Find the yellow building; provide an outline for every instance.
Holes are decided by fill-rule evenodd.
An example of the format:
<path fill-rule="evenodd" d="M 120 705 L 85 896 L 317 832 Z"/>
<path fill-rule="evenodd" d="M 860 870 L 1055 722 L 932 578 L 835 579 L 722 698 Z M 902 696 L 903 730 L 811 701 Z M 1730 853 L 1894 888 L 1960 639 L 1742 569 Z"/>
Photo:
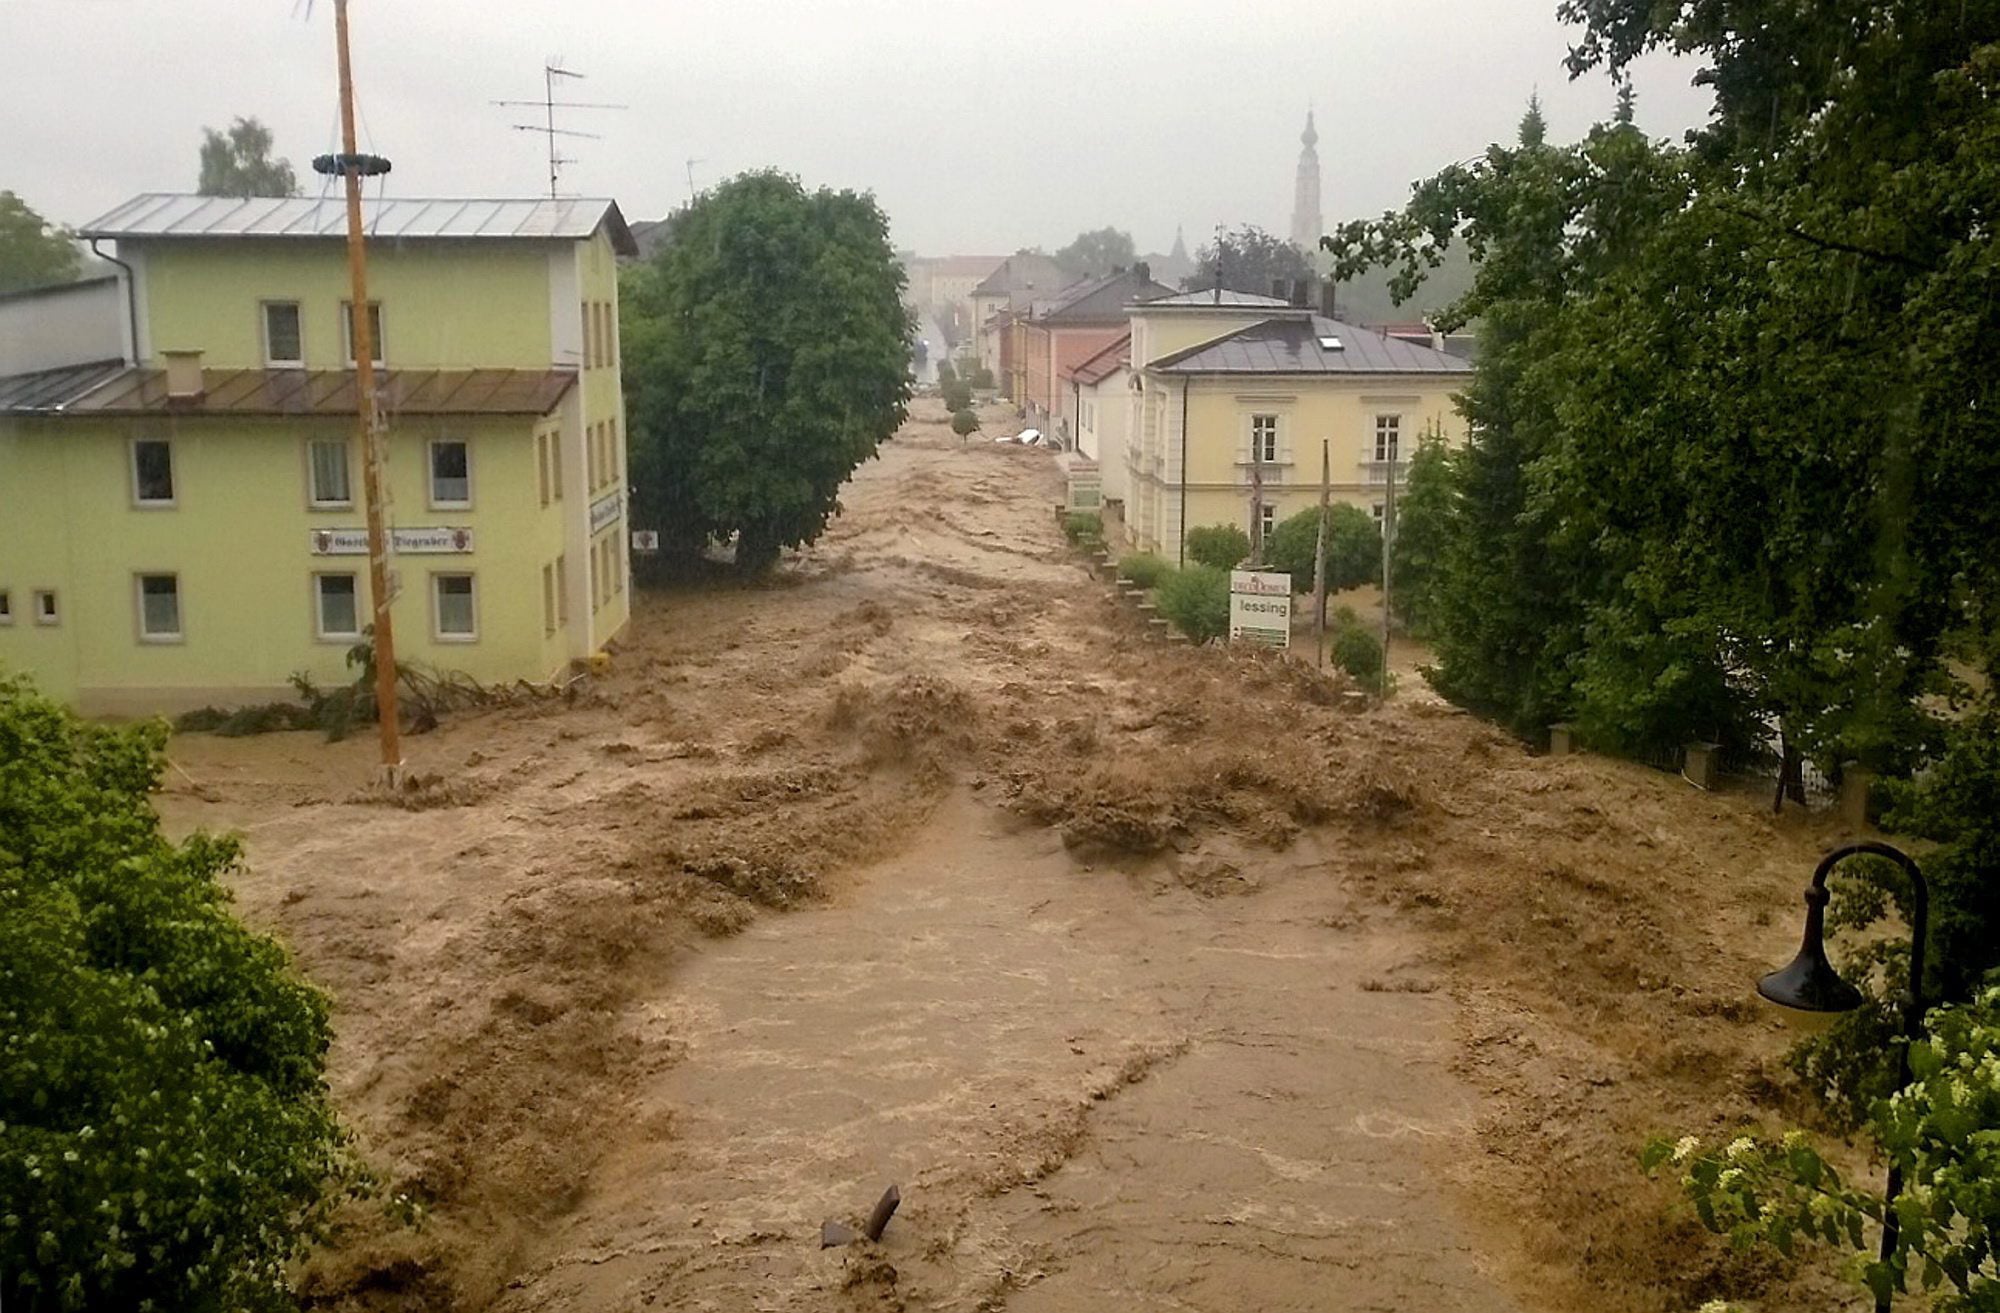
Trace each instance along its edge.
<path fill-rule="evenodd" d="M 1318 503 L 1323 439 L 1330 449 L 1332 497 L 1383 515 L 1392 465 L 1400 487 L 1419 438 L 1433 430 L 1451 445 L 1462 445 L 1467 429 L 1452 400 L 1472 375 L 1470 360 L 1337 321 L 1273 298 L 1224 291 L 1184 293 L 1133 306 L 1131 357 L 1134 375 L 1126 440 L 1126 531 L 1135 546 L 1179 561 L 1185 529 L 1214 524 L 1251 525 L 1253 445 L 1263 458 L 1261 511 L 1267 527 Z"/>
<path fill-rule="evenodd" d="M 87 362 L 0 379 L 0 668 L 30 672 L 44 690 L 92 713 L 138 713 L 286 698 L 295 671 L 327 687 L 355 678 L 344 659 L 371 620 L 343 205 L 338 199 L 228 199 L 148 194 L 84 226 L 83 237 L 112 241 L 125 269 L 124 360 Z M 492 682 L 551 679 L 619 634 L 629 615 L 624 419 L 619 375 L 616 255 L 632 250 L 626 224 L 611 201 L 381 200 L 365 204 L 378 387 L 388 428 L 387 480 L 398 657 Z"/>

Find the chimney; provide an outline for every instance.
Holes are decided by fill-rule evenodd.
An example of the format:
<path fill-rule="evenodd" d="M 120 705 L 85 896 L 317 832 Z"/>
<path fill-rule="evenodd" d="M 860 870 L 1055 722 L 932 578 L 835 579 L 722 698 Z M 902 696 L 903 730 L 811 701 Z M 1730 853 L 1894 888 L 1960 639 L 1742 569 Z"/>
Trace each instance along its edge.
<path fill-rule="evenodd" d="M 1327 319 L 1338 319 L 1337 282 L 1330 278 L 1320 285 L 1320 314 Z"/>
<path fill-rule="evenodd" d="M 199 400 L 204 394 L 202 363 L 203 352 L 197 350 L 170 350 L 161 352 L 165 365 L 167 400 L 171 402 L 191 402 Z"/>
<path fill-rule="evenodd" d="M 1445 351 L 1446 334 L 1439 330 L 1434 322 L 1427 317 L 1424 321 L 1425 325 L 1429 330 L 1431 340 L 1430 344 L 1433 349 L 1441 353 Z"/>
<path fill-rule="evenodd" d="M 1299 279 L 1293 281 L 1292 288 L 1291 305 L 1295 308 L 1309 308 L 1311 304 L 1311 281 L 1307 279 Z"/>
<path fill-rule="evenodd" d="M 1151 273 L 1149 263 L 1142 261 L 1134 263 L 1132 270 L 1136 281 L 1143 284 L 1151 281 Z"/>

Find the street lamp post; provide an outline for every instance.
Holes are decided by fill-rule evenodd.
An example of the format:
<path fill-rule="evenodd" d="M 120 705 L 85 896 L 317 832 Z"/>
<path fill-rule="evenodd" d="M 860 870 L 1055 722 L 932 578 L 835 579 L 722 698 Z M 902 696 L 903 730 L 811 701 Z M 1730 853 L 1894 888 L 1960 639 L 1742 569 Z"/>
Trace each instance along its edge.
<path fill-rule="evenodd" d="M 1916 861 L 1898 848 L 1880 842 L 1864 841 L 1837 847 L 1822 858 L 1803 896 L 1808 909 L 1801 949 L 1789 965 L 1760 979 L 1757 993 L 1780 1006 L 1811 1012 L 1846 1012 L 1861 1006 L 1863 995 L 1837 974 L 1827 957 L 1824 944 L 1824 912 L 1829 896 L 1825 884 L 1835 865 L 1849 856 L 1869 854 L 1895 861 L 1911 878 L 1911 945 L 1907 994 L 1903 1000 L 1904 1042 L 1898 1047 L 1898 1089 L 1910 1083 L 1909 1045 L 1920 1036 L 1923 1017 L 1922 988 L 1928 920 L 1928 886 Z M 1896 1246 L 1900 1228 L 1893 1207 L 1902 1185 L 1901 1166 L 1891 1161 L 1885 1186 L 1880 1258 L 1886 1265 Z M 1876 1300 L 1876 1313 L 1890 1313 L 1890 1299 L 1886 1294 Z"/>

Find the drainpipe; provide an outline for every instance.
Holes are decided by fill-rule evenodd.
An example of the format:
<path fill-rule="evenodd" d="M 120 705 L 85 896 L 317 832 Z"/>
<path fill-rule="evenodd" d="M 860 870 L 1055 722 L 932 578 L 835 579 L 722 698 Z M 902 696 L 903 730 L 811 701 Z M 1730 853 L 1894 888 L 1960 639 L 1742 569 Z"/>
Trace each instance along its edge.
<path fill-rule="evenodd" d="M 1185 546 L 1188 479 L 1187 458 L 1188 434 L 1188 392 L 1191 380 L 1184 378 L 1182 392 L 1180 458 L 1180 508 L 1178 533 L 1179 547 L 1177 563 L 1182 569 L 1185 565 Z"/>
<path fill-rule="evenodd" d="M 139 328 L 136 301 L 136 272 L 128 263 L 99 249 L 98 242 L 102 239 L 92 238 L 88 243 L 93 255 L 112 263 L 124 270 L 130 339 L 129 363 L 136 365 L 139 361 Z"/>

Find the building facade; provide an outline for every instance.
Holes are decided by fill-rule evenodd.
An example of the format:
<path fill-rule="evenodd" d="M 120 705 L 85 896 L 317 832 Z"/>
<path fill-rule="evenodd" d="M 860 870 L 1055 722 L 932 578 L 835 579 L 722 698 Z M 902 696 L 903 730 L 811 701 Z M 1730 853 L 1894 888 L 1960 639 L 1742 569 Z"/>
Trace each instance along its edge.
<path fill-rule="evenodd" d="M 31 672 L 43 689 L 91 713 L 136 714 L 288 698 L 294 672 L 329 687 L 355 678 L 346 658 L 372 620 L 343 207 L 338 200 L 251 200 L 145 195 L 86 226 L 82 235 L 112 241 L 129 269 L 122 358 L 0 379 L 0 666 Z M 623 219 L 610 201 L 383 201 L 366 204 L 378 393 L 388 435 L 385 468 L 397 657 L 493 683 L 551 679 L 616 637 L 629 617 L 624 418 L 618 366 L 616 257 L 633 249 Z"/>
<path fill-rule="evenodd" d="M 1188 527 L 1234 523 L 1249 531 L 1252 515 L 1261 513 L 1267 528 L 1319 501 L 1322 442 L 1330 457 L 1330 495 L 1383 517 L 1392 473 L 1401 486 L 1418 442 L 1430 436 L 1455 446 L 1465 441 L 1466 426 L 1453 400 L 1472 375 L 1470 362 L 1423 345 L 1401 342 L 1273 299 L 1226 293 L 1196 293 L 1134 309 L 1132 350 L 1135 378 L 1127 450 L 1126 532 L 1133 545 L 1179 561 Z M 1252 507 L 1253 466 L 1261 456 L 1262 505 Z"/>
<path fill-rule="evenodd" d="M 1075 429 L 1065 409 L 1065 374 L 1129 333 L 1129 314 L 1132 304 L 1170 295 L 1173 291 L 1153 281 L 1148 268 L 1143 264 L 1073 285 L 1055 302 L 1017 323 L 1015 372 L 1018 388 L 1014 395 L 1029 422 L 1052 430 L 1066 442 L 1073 441 Z"/>
<path fill-rule="evenodd" d="M 1071 402 L 1070 416 L 1077 437 L 1076 450 L 1099 466 L 1101 494 L 1105 500 L 1122 503 L 1126 496 L 1126 434 L 1130 410 L 1130 333 L 1067 372 Z"/>

